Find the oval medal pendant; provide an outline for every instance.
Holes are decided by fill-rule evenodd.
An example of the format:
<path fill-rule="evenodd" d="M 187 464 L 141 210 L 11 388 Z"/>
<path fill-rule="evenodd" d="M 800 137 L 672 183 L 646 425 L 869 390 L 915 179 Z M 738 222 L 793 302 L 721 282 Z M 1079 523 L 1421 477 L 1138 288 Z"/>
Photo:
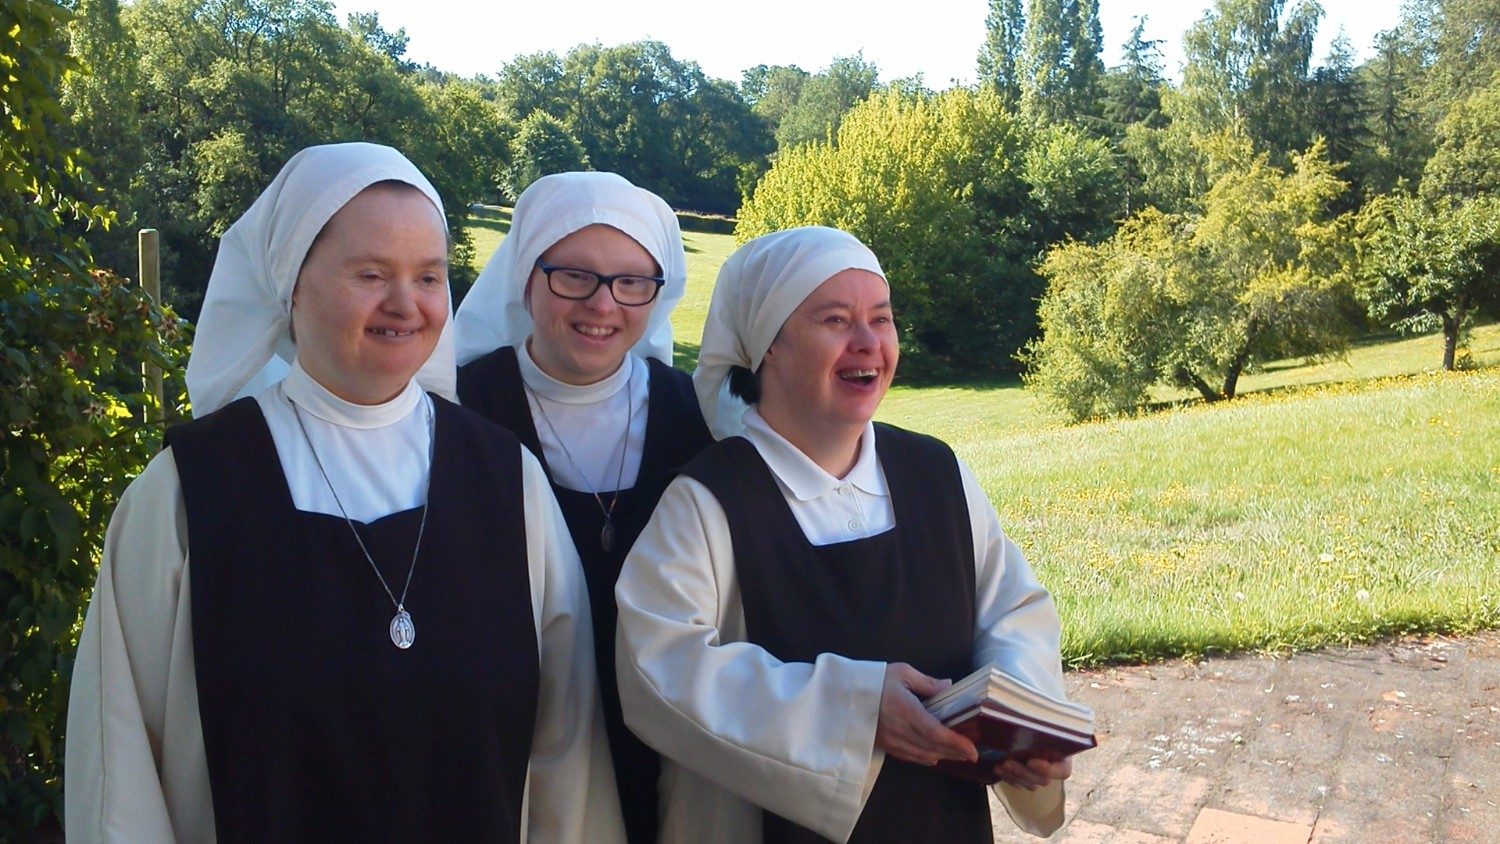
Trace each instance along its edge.
<path fill-rule="evenodd" d="M 611 521 L 607 518 L 600 532 L 600 541 L 602 549 L 605 553 L 611 553 L 614 542 L 614 528 Z"/>
<path fill-rule="evenodd" d="M 410 614 L 402 607 L 392 620 L 389 629 L 390 636 L 395 646 L 401 649 L 406 649 L 412 646 L 415 636 L 414 626 Z"/>

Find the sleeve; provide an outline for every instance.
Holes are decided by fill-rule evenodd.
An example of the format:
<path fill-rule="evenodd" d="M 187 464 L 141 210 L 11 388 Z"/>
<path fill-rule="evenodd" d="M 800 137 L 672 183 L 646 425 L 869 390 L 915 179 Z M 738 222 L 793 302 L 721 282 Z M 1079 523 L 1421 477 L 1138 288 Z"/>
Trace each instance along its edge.
<path fill-rule="evenodd" d="M 975 546 L 976 574 L 976 623 L 973 664 L 980 667 L 991 663 L 1049 693 L 1066 697 L 1060 657 L 1060 621 L 1050 593 L 1039 583 L 1019 547 L 1002 532 L 997 513 L 969 468 L 959 461 Z M 1060 828 L 1064 819 L 1065 795 L 1063 783 L 1057 782 L 1032 792 L 997 782 L 993 789 L 1014 823 L 1023 831 L 1045 837 Z"/>
<path fill-rule="evenodd" d="M 730 537 L 722 508 L 706 486 L 681 475 L 666 490 L 653 516 L 627 558 L 616 591 L 619 614 L 617 669 L 626 724 L 661 754 L 724 789 L 836 841 L 846 840 L 859 816 L 882 757 L 873 747 L 886 664 L 825 654 L 812 663 L 784 663 L 747 641 Z"/>
<path fill-rule="evenodd" d="M 102 551 L 100 568 L 74 664 L 67 721 L 65 796 L 66 831 L 70 842 L 163 842 L 212 839 L 214 826 L 194 677 L 187 579 L 187 526 L 181 491 L 171 451 L 165 451 L 128 487 L 110 521 Z"/>
<path fill-rule="evenodd" d="M 529 842 L 623 842 L 625 838 L 598 691 L 590 610 L 580 561 L 546 476 L 535 458 L 523 448 L 523 488 L 533 611 L 539 650 L 540 680 L 537 716 L 529 762 L 523 839 Z"/>

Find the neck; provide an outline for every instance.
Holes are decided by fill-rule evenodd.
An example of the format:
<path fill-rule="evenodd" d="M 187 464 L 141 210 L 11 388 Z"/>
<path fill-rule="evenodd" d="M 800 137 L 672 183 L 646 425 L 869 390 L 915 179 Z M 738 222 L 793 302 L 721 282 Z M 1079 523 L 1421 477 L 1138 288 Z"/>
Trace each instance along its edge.
<path fill-rule="evenodd" d="M 816 464 L 835 478 L 843 478 L 852 470 L 858 458 L 860 441 L 865 426 L 810 426 L 799 423 L 799 415 L 789 408 L 782 408 L 762 402 L 757 409 L 763 419 L 771 429 L 791 443 Z"/>
<path fill-rule="evenodd" d="M 565 385 L 577 387 L 587 387 L 603 382 L 618 372 L 625 361 L 623 357 L 607 372 L 598 375 L 567 372 L 554 365 L 543 356 L 537 356 L 533 337 L 528 337 L 523 346 L 527 355 L 538 370 L 553 380 Z"/>

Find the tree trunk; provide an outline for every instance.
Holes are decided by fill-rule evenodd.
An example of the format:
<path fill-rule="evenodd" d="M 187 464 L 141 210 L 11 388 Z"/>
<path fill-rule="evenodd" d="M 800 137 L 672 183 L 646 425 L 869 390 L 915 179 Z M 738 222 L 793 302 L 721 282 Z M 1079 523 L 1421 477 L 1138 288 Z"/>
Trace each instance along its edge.
<path fill-rule="evenodd" d="M 1220 400 L 1223 396 L 1217 392 L 1200 377 L 1185 366 L 1178 366 L 1175 373 L 1179 383 L 1192 386 L 1198 390 L 1205 401 L 1212 402 Z"/>
<path fill-rule="evenodd" d="M 1445 312 L 1442 316 L 1444 339 L 1443 367 L 1444 371 L 1454 371 L 1456 362 L 1456 352 L 1464 319 L 1468 308 L 1469 300 L 1468 295 L 1462 295 L 1455 304 L 1452 313 Z"/>
<path fill-rule="evenodd" d="M 1452 371 L 1455 367 L 1455 357 L 1458 340 L 1458 331 L 1459 321 L 1446 313 L 1442 316 L 1444 340 L 1443 360 L 1442 367 L 1444 371 Z"/>

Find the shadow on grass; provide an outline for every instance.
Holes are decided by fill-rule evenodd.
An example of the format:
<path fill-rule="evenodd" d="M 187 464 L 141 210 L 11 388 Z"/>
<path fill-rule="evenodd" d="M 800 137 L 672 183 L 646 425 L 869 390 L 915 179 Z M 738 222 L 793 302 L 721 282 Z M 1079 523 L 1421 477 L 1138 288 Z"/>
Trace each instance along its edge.
<path fill-rule="evenodd" d="M 673 364 L 674 368 L 688 372 L 692 372 L 696 367 L 701 345 L 678 340 L 674 342 L 673 355 Z"/>
<path fill-rule="evenodd" d="M 496 231 L 502 234 L 508 234 L 511 226 L 511 209 L 496 206 L 472 205 L 469 210 L 469 226 L 473 228 L 480 228 Z"/>

